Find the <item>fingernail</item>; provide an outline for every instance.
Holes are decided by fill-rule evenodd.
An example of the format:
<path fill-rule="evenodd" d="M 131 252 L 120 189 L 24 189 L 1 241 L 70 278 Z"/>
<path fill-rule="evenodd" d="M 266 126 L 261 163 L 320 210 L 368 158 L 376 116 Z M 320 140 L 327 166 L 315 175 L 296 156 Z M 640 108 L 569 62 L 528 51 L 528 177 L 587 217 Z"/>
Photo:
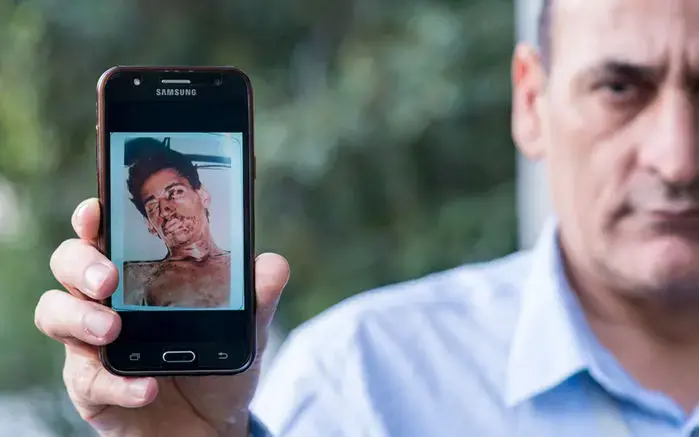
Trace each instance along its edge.
<path fill-rule="evenodd" d="M 143 379 L 141 380 L 135 380 L 130 382 L 128 386 L 128 391 L 133 397 L 141 400 L 146 398 L 147 393 L 148 389 L 148 380 Z"/>
<path fill-rule="evenodd" d="M 79 226 L 80 224 L 80 220 L 82 215 L 86 209 L 88 202 L 89 201 L 85 200 L 77 207 L 73 215 L 73 216 L 72 220 L 74 225 Z"/>
<path fill-rule="evenodd" d="M 94 336 L 99 338 L 103 337 L 108 333 L 112 326 L 114 321 L 111 315 L 101 311 L 97 311 L 86 314 L 84 322 L 88 331 Z"/>
<path fill-rule="evenodd" d="M 88 288 L 93 294 L 97 294 L 103 283 L 108 275 L 110 270 L 107 266 L 103 264 L 98 263 L 89 266 L 86 270 L 84 274 L 85 281 Z"/>

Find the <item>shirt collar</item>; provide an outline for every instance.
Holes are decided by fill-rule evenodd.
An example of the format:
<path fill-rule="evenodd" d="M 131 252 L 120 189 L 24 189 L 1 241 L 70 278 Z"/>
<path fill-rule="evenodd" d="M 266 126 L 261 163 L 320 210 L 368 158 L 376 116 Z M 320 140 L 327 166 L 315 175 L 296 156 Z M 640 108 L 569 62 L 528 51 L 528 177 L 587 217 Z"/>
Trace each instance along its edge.
<path fill-rule="evenodd" d="M 588 368 L 589 360 L 568 308 L 571 303 L 568 297 L 572 296 L 564 271 L 558 244 L 556 222 L 552 218 L 547 223 L 533 251 L 531 269 L 523 288 L 521 312 L 515 328 L 508 361 L 505 400 L 509 407 L 554 388 L 582 370 Z"/>

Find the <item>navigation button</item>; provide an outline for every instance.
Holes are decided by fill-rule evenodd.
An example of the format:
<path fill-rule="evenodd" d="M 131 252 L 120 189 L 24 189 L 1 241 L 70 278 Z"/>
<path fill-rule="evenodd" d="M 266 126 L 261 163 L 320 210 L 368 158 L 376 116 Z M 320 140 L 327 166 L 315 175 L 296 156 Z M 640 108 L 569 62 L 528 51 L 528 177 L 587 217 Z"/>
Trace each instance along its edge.
<path fill-rule="evenodd" d="M 168 351 L 163 353 L 162 358 L 164 362 L 171 363 L 190 363 L 194 361 L 196 357 L 195 353 L 191 351 Z"/>
<path fill-rule="evenodd" d="M 219 360 L 227 360 L 229 356 L 228 353 L 222 352 L 218 352 L 218 354 L 217 355 Z"/>
<path fill-rule="evenodd" d="M 129 354 L 129 361 L 140 361 L 141 355 L 140 353 L 136 352 Z"/>

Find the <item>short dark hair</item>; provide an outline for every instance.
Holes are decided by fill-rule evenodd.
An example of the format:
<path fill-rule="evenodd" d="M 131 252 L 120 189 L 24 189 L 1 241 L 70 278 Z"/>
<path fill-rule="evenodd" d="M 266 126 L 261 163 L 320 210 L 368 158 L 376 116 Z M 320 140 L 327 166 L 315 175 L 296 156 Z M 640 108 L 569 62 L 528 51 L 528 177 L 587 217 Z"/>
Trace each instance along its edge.
<path fill-rule="evenodd" d="M 174 170 L 188 181 L 191 186 L 196 190 L 202 186 L 197 169 L 191 160 L 185 155 L 170 148 L 168 139 L 161 141 L 152 137 L 138 137 L 125 142 L 125 164 L 129 166 L 127 184 L 132 202 L 143 216 L 146 216 L 145 207 L 141 199 L 141 190 L 143 185 L 149 177 L 161 170 L 170 169 Z"/>
<path fill-rule="evenodd" d="M 547 70 L 550 65 L 551 59 L 552 33 L 551 28 L 553 0 L 542 0 L 541 9 L 538 17 L 537 32 L 538 45 L 542 63 Z"/>

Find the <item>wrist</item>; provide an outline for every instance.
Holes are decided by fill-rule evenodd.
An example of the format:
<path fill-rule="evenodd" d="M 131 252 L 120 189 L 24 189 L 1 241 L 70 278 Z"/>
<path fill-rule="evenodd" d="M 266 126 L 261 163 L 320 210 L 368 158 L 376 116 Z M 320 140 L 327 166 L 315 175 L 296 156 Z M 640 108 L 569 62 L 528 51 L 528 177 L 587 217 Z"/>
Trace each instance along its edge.
<path fill-rule="evenodd" d="M 220 434 L 220 437 L 273 437 L 271 433 L 262 422 L 253 414 L 246 410 L 236 414 L 234 423 L 228 426 L 228 427 L 224 433 Z"/>
<path fill-rule="evenodd" d="M 250 437 L 250 418 L 251 414 L 246 410 L 242 411 L 236 411 L 232 417 L 227 427 L 218 434 L 219 437 Z"/>

